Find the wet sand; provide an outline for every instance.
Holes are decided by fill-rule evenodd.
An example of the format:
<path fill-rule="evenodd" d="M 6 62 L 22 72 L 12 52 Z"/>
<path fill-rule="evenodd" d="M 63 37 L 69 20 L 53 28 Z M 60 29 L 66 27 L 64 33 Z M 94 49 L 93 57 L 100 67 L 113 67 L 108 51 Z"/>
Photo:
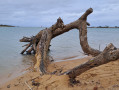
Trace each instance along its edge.
<path fill-rule="evenodd" d="M 75 85 L 70 85 L 69 81 L 69 77 L 66 75 L 59 76 L 58 73 L 59 72 L 63 72 L 68 70 L 89 60 L 89 59 L 93 57 L 85 57 L 87 58 L 73 60 L 67 61 L 57 62 L 53 62 L 53 63 L 49 65 L 48 70 L 50 72 L 58 71 L 55 73 L 58 75 L 46 75 L 40 76 L 40 73 L 38 72 L 33 71 L 33 69 L 29 69 L 29 72 L 26 73 L 4 84 L 0 86 L 0 90 L 30 90 L 28 89 L 35 90 L 119 90 L 119 60 L 110 62 L 110 63 L 105 64 L 98 67 L 93 68 L 85 72 L 76 78 L 80 82 Z M 37 86 L 32 85 L 32 83 L 33 81 L 39 85 L 35 85 Z"/>

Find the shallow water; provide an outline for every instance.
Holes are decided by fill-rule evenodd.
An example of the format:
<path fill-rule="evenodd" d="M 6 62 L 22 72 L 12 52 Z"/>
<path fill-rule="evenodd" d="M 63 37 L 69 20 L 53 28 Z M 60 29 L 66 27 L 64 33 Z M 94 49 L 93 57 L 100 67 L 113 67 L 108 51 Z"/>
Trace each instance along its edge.
<path fill-rule="evenodd" d="M 30 66 L 33 61 L 34 57 L 29 55 L 21 55 L 20 52 L 25 48 L 21 47 L 26 43 L 23 43 L 19 42 L 19 38 L 20 39 L 24 36 L 29 36 L 36 35 L 42 28 L 24 27 L 0 27 L 0 77 L 1 77 L 7 74 L 8 76 L 10 73 L 17 72 Z M 50 49 L 51 51 L 50 53 L 52 57 L 53 57 L 55 61 L 70 60 L 84 57 L 83 53 L 80 46 L 79 37 L 79 31 L 75 29 L 73 30 L 71 30 L 71 31 L 61 35 L 55 38 L 51 41 L 51 45 Z M 119 47 L 119 28 L 88 28 L 88 39 L 90 46 L 94 48 L 99 49 L 99 45 L 100 46 L 100 50 L 103 50 L 107 44 L 112 43 L 117 47 Z"/>

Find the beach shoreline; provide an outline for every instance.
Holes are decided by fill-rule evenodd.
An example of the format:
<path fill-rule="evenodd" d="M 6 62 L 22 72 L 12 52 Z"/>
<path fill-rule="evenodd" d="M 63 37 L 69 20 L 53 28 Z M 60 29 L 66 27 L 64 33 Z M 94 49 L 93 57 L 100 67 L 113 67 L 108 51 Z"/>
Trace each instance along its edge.
<path fill-rule="evenodd" d="M 34 57 L 32 61 L 34 62 L 30 63 L 32 64 L 26 67 L 22 67 L 18 69 L 18 68 L 14 70 L 14 68 L 12 72 L 7 72 L 7 73 L 0 76 L 0 85 L 2 85 L 7 82 L 9 82 L 9 81 L 14 79 L 20 76 L 21 76 L 26 73 L 30 71 L 34 71 L 33 70 L 35 63 L 36 63 Z M 78 57 L 80 56 L 70 56 L 72 57 L 68 57 L 60 59 L 55 60 L 53 63 L 61 62 L 68 61 L 77 60 L 79 57 L 80 59 L 86 57 L 87 56 Z"/>
<path fill-rule="evenodd" d="M 66 75 L 58 76 L 60 75 L 46 75 L 40 76 L 40 72 L 35 72 L 31 70 L 30 70 L 24 74 L 14 79 L 7 82 L 1 86 L 0 85 L 0 90 L 29 90 L 29 88 L 32 88 L 34 90 L 57 90 L 55 89 L 62 90 L 78 90 L 82 89 L 86 90 L 93 90 L 94 88 L 98 88 L 99 90 L 106 89 L 104 90 L 111 89 L 115 89 L 115 90 L 119 89 L 119 60 L 117 60 L 108 63 L 91 69 L 85 72 L 76 78 L 76 80 L 78 80 L 81 82 L 76 85 L 73 86 L 69 85 L 69 77 Z M 64 72 L 68 70 L 73 68 L 74 67 L 86 62 L 87 61 L 93 57 L 85 57 L 85 58 L 73 60 L 67 61 L 58 62 L 54 62 L 49 65 L 48 70 L 50 72 L 54 72 L 55 70 L 60 71 L 61 69 L 63 73 Z M 36 80 L 34 81 L 39 82 L 39 87 L 37 86 L 32 86 L 32 80 Z"/>
<path fill-rule="evenodd" d="M 21 70 L 21 69 L 17 71 L 11 72 L 8 73 L 10 74 L 5 74 L 0 77 L 0 86 L 6 83 L 7 82 L 8 82 L 20 76 L 21 76 L 26 73 L 29 72 L 30 68 L 33 68 L 31 67 L 24 69 Z"/>

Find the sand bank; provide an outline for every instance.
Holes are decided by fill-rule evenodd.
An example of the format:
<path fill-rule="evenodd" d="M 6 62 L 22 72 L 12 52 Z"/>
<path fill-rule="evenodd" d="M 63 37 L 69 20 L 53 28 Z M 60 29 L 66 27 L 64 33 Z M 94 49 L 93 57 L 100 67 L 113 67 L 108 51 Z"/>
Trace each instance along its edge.
<path fill-rule="evenodd" d="M 54 73 L 55 72 L 57 75 L 46 75 L 40 76 L 40 74 L 39 72 L 35 72 L 31 70 L 23 75 L 12 80 L 8 82 L 3 85 L 0 86 L 0 90 L 34 90 L 119 90 L 119 60 L 111 62 L 107 64 L 102 65 L 98 67 L 96 67 L 85 72 L 76 78 L 78 81 L 79 79 L 79 83 L 75 85 L 74 86 L 70 85 L 69 81 L 69 77 L 66 75 L 58 76 L 58 71 L 59 72 L 63 72 L 68 70 L 89 60 L 92 57 L 85 57 L 87 58 L 72 60 L 69 61 L 55 62 L 49 65 L 48 70 L 49 71 Z M 32 83 L 33 81 L 38 84 L 36 86 L 32 85 Z M 57 69 L 57 72 L 54 71 L 56 71 Z"/>

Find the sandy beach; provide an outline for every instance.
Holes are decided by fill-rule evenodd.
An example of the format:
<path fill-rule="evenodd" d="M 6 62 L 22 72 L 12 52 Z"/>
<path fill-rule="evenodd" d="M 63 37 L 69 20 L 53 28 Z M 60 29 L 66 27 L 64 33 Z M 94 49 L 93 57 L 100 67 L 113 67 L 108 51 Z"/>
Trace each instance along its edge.
<path fill-rule="evenodd" d="M 40 76 L 40 74 L 39 72 L 35 72 L 32 68 L 29 68 L 29 72 L 26 73 L 12 80 L 5 83 L 0 86 L 0 90 L 34 90 L 119 90 L 119 60 L 113 61 L 109 63 L 102 65 L 98 67 L 93 68 L 85 72 L 76 78 L 76 79 L 80 82 L 74 85 L 71 85 L 69 82 L 69 77 L 66 75 L 59 76 L 58 73 L 59 72 L 63 72 L 68 70 L 83 63 L 87 61 L 93 57 L 86 57 L 82 59 L 71 60 L 71 61 L 53 62 L 53 63 L 49 65 L 48 70 L 50 72 L 58 71 L 54 73 L 56 73 L 56 75 L 50 75 L 52 74 Z M 32 85 L 33 83 L 32 84 L 33 80 L 37 85 Z"/>

